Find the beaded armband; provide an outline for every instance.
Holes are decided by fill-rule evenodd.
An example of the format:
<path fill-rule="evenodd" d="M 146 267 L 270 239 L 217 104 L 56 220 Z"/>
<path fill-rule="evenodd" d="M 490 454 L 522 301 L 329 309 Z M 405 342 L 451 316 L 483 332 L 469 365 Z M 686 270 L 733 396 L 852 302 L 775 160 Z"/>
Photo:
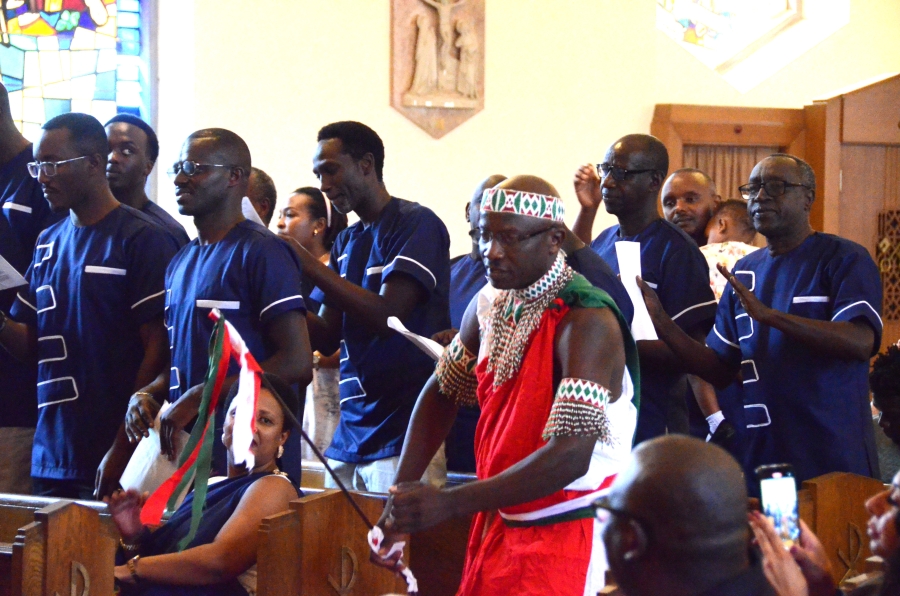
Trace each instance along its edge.
<path fill-rule="evenodd" d="M 435 373 L 441 393 L 459 406 L 472 406 L 477 405 L 477 379 L 475 374 L 476 356 L 470 352 L 462 342 L 458 333 L 446 348 L 438 361 Z"/>
<path fill-rule="evenodd" d="M 611 443 L 611 433 L 606 408 L 609 402 L 610 391 L 597 383 L 582 379 L 564 378 L 559 385 L 551 411 L 542 436 L 545 441 L 554 436 L 597 436 L 599 441 L 606 444 Z"/>

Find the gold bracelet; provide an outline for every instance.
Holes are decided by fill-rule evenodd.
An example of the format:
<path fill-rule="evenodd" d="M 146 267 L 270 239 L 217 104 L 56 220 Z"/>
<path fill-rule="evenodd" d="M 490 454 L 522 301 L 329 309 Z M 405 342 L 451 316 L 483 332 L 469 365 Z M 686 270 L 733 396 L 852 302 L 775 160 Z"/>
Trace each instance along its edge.
<path fill-rule="evenodd" d="M 127 567 L 133 581 L 136 584 L 140 583 L 140 579 L 137 572 L 137 566 L 140 559 L 140 555 L 137 555 L 127 561 Z"/>
<path fill-rule="evenodd" d="M 119 543 L 120 548 L 124 551 L 130 553 L 137 551 L 140 547 L 139 543 L 133 543 L 129 544 L 124 542 L 124 539 L 120 538 Z"/>
<path fill-rule="evenodd" d="M 155 396 L 151 393 L 144 391 L 138 391 L 133 393 L 133 395 L 140 396 L 146 396 L 154 400 L 155 402 Z"/>

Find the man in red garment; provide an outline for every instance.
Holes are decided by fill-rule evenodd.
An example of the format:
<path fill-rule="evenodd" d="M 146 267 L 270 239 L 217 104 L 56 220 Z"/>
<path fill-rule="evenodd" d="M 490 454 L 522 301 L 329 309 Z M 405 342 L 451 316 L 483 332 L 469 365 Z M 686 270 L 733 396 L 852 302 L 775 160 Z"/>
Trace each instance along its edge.
<path fill-rule="evenodd" d="M 588 505 L 609 486 L 629 453 L 636 422 L 635 382 L 638 378 L 637 352 L 626 323 L 610 297 L 566 266 L 561 246 L 565 237 L 562 203 L 552 185 L 536 177 L 518 176 L 484 192 L 479 223 L 479 246 L 491 283 L 475 297 L 464 315 L 460 332 L 448 346 L 434 373 L 421 393 L 408 430 L 390 502 L 379 524 L 387 531 L 386 549 L 404 533 L 419 531 L 450 518 L 474 515 L 459 595 L 536 594 L 572 595 L 595 594 L 602 581 L 603 558 Z M 474 440 L 478 481 L 442 490 L 416 483 L 451 427 L 459 405 L 477 402 L 482 409 Z"/>

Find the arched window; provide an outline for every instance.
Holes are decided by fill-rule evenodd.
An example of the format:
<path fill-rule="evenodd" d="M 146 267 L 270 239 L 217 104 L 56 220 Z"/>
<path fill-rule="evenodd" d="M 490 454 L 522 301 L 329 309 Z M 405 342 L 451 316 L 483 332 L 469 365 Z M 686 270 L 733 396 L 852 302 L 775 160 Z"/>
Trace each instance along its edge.
<path fill-rule="evenodd" d="M 13 119 L 26 137 L 33 141 L 39 137 L 41 124 L 54 116 L 72 111 L 90 113 L 103 123 L 118 112 L 128 112 L 149 120 L 148 84 L 149 78 L 142 36 L 142 0 L 0 0 L 0 74 L 9 94 Z"/>

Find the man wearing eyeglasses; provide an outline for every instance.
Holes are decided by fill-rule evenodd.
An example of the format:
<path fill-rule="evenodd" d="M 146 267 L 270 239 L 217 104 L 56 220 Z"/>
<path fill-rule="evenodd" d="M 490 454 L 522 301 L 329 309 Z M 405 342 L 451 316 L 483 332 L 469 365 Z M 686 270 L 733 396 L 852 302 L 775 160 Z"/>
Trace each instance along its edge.
<path fill-rule="evenodd" d="M 144 388 L 130 406 L 127 424 L 130 441 L 139 442 L 166 397 L 174 405 L 160 416 L 161 451 L 172 459 L 176 454 L 175 436 L 197 416 L 208 365 L 208 344 L 214 326 L 208 315 L 214 307 L 237 329 L 263 370 L 276 374 L 290 384 L 307 385 L 312 375 L 312 358 L 305 320 L 306 309 L 301 292 L 301 275 L 298 261 L 287 243 L 261 225 L 244 218 L 241 207 L 251 169 L 251 154 L 245 142 L 234 131 L 215 128 L 196 131 L 185 140 L 179 158 L 168 173 L 173 179 L 180 213 L 193 217 L 199 236 L 182 248 L 167 268 L 165 284 L 166 324 L 170 337 L 171 373 Z M 214 444 L 213 467 L 220 473 L 225 472 L 225 453 L 218 441 Z M 237 366 L 233 362 L 221 391 L 226 392 L 237 379 Z M 225 416 L 217 416 L 217 437 Z"/>
<path fill-rule="evenodd" d="M 708 266 L 694 241 L 678 227 L 660 217 L 658 211 L 658 196 L 668 169 L 668 155 L 665 146 L 651 135 L 633 134 L 619 139 L 607 151 L 604 160 L 596 170 L 586 165 L 576 172 L 575 190 L 582 207 L 573 229 L 580 238 L 589 240 L 594 218 L 601 202 L 620 222 L 605 230 L 591 243 L 591 247 L 618 273 L 619 266 L 615 245 L 618 241 L 640 242 L 642 275 L 658 292 L 664 307 L 681 328 L 699 340 L 705 337 L 715 317 L 716 302 L 708 281 Z M 687 399 L 692 399 L 686 376 L 680 364 L 663 342 L 656 340 L 638 340 L 638 346 L 641 356 L 642 398 L 635 443 L 670 432 L 688 433 Z"/>
<path fill-rule="evenodd" d="M 118 201 L 133 208 L 141 211 L 153 219 L 174 238 L 179 247 L 184 246 L 190 240 L 183 226 L 168 213 L 147 197 L 145 189 L 147 180 L 155 165 L 159 152 L 158 140 L 154 130 L 145 122 L 136 116 L 129 114 L 119 114 L 108 120 L 105 127 L 110 145 L 106 176 L 111 190 Z"/>
<path fill-rule="evenodd" d="M 145 215 L 117 202 L 109 189 L 105 175 L 108 145 L 103 126 L 91 115 L 70 113 L 48 120 L 34 149 L 34 162 L 28 164 L 29 173 L 39 181 L 52 210 L 69 215 L 40 234 L 26 278 L 30 285 L 19 293 L 8 318 L 0 313 L 0 344 L 21 360 L 38 362 L 38 419 L 33 450 L 31 471 L 35 494 L 71 498 L 91 498 L 96 480 L 105 474 L 120 474 L 126 462 L 105 457 L 106 449 L 125 435 L 122 422 L 129 396 L 165 371 L 166 334 L 162 325 L 165 267 L 177 248 L 174 242 Z"/>
<path fill-rule="evenodd" d="M 32 145 L 17 129 L 10 110 L 10 103 L 6 88 L 0 83 L 0 254 L 21 274 L 25 273 L 30 263 L 36 239 L 39 233 L 63 217 L 63 213 L 53 213 L 43 195 L 40 184 L 28 173 L 27 165 L 33 158 Z M 25 364 L 15 359 L 6 350 L 0 350 L 0 451 L 4 456 L 0 462 L 0 492 L 27 494 L 31 492 L 31 451 L 37 415 L 36 400 L 36 385 L 37 369 L 35 363 Z M 16 296 L 16 288 L 0 290 L 0 311 L 9 312 Z"/>
<path fill-rule="evenodd" d="M 603 585 L 594 542 L 591 502 L 610 483 L 629 453 L 637 412 L 634 404 L 638 357 L 625 320 L 610 297 L 566 265 L 561 248 L 567 233 L 563 221 L 564 210 L 555 187 L 535 176 L 516 176 L 485 192 L 479 216 L 479 247 L 493 285 L 482 290 L 468 307 L 459 332 L 445 351 L 419 398 L 404 446 L 392 498 L 380 522 L 395 540 L 397 532 L 416 532 L 450 518 L 474 515 L 459 595 L 527 594 L 592 595 Z M 481 410 L 475 448 L 479 481 L 441 491 L 415 482 L 451 425 L 460 405 L 480 404 Z"/>
<path fill-rule="evenodd" d="M 748 471 L 761 464 L 792 463 L 799 481 L 838 470 L 878 478 L 878 466 L 869 404 L 868 359 L 878 351 L 882 330 L 881 311 L 882 295 L 878 269 L 866 250 L 855 242 L 815 231 L 810 227 L 809 212 L 815 196 L 815 174 L 809 165 L 794 156 L 774 153 L 755 166 L 748 184 L 741 187 L 755 228 L 767 238 L 768 246 L 738 261 L 732 271 L 718 267 L 729 283 L 719 304 L 715 326 L 706 339 L 708 347 L 688 337 L 666 316 L 648 285 L 641 287 L 659 335 L 694 373 L 721 388 L 741 373 L 748 449 L 744 465 Z"/>

